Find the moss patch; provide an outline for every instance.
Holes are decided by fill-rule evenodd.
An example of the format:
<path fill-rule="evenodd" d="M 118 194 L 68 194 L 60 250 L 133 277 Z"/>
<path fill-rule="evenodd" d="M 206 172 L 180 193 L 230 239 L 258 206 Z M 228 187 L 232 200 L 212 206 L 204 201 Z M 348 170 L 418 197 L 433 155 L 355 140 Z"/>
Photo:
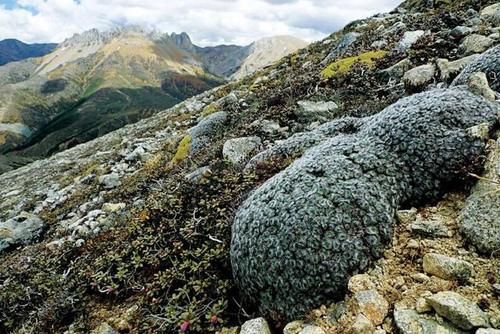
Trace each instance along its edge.
<path fill-rule="evenodd" d="M 350 72 L 354 65 L 359 64 L 365 66 L 372 69 L 375 65 L 376 60 L 383 58 L 388 54 L 388 51 L 380 51 L 371 51 L 363 53 L 357 56 L 349 57 L 341 59 L 332 63 L 325 68 L 321 73 L 323 78 L 327 79 L 344 75 Z"/>
<path fill-rule="evenodd" d="M 203 117 L 206 117 L 220 110 L 218 104 L 214 103 L 212 103 L 205 107 L 201 113 L 202 118 Z"/>
<path fill-rule="evenodd" d="M 192 137 L 190 135 L 186 135 L 180 142 L 178 146 L 178 148 L 171 162 L 175 164 L 179 163 L 188 157 L 190 148 L 191 146 Z"/>

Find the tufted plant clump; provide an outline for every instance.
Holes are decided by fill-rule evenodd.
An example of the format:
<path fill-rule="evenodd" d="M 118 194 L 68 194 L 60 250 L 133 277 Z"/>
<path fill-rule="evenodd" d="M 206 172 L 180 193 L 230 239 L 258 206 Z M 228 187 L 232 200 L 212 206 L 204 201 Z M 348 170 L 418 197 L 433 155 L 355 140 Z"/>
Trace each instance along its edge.
<path fill-rule="evenodd" d="M 330 132 L 325 129 L 322 142 L 314 146 L 282 172 L 268 180 L 245 201 L 236 214 L 232 229 L 231 260 L 234 276 L 243 293 L 259 306 L 261 312 L 276 319 L 291 319 L 304 315 L 308 310 L 343 296 L 348 279 L 353 275 L 367 270 L 374 260 L 380 258 L 392 235 L 395 210 L 403 204 L 412 204 L 438 197 L 446 184 L 462 176 L 484 150 L 484 140 L 468 136 L 466 129 L 479 123 L 495 121 L 499 106 L 460 88 L 456 88 L 422 93 L 403 99 L 373 116 L 360 119 L 350 119 L 355 126 L 350 127 L 337 121 L 331 123 Z"/>

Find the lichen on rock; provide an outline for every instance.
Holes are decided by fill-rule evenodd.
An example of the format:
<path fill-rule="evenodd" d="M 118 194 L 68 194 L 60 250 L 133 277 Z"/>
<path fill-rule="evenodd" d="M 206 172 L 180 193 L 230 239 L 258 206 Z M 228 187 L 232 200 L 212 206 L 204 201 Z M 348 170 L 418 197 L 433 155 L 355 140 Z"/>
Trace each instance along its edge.
<path fill-rule="evenodd" d="M 371 68 L 375 66 L 375 61 L 384 57 L 389 53 L 386 51 L 381 50 L 379 51 L 371 51 L 363 53 L 357 56 L 348 57 L 336 61 L 327 66 L 321 73 L 322 77 L 326 79 L 332 78 L 340 76 L 347 74 L 351 70 L 354 65 L 359 64 L 366 67 Z"/>

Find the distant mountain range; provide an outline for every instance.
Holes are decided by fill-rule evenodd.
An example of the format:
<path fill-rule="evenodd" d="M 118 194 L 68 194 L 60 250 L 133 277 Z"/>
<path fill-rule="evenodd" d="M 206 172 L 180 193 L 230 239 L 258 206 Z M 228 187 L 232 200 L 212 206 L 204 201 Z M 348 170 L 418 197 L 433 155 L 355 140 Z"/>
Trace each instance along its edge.
<path fill-rule="evenodd" d="M 239 78 L 271 63 L 292 52 L 307 45 L 304 41 L 286 36 L 267 38 L 247 46 L 226 45 L 211 47 L 199 47 L 193 44 L 188 34 L 164 34 L 148 31 L 140 27 L 127 27 L 104 32 L 93 29 L 81 34 L 77 34 L 61 43 L 51 52 L 40 58 L 30 58 L 0 66 L 0 172 L 49 155 L 95 138 L 115 129 L 149 116 L 160 110 L 168 108 L 187 98 L 219 85 L 227 80 Z"/>
<path fill-rule="evenodd" d="M 22 60 L 27 58 L 44 56 L 54 50 L 58 45 L 53 43 L 39 44 L 27 44 L 15 39 L 6 39 L 0 41 L 0 65 L 6 64 L 10 62 Z"/>

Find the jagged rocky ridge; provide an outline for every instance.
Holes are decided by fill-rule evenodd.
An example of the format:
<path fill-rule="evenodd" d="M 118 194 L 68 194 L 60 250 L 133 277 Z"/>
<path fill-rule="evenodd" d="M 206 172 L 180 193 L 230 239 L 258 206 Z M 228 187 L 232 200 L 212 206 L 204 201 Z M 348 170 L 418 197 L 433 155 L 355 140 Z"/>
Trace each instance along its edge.
<path fill-rule="evenodd" d="M 145 120 L 0 177 L 0 218 L 3 242 L 9 243 L 0 255 L 0 329 L 7 332 L 103 333 L 108 332 L 208 332 L 235 333 L 245 320 L 263 315 L 241 294 L 233 279 L 229 254 L 231 227 L 240 206 L 278 173 L 298 165 L 306 147 L 324 147 L 335 139 L 326 131 L 333 119 L 345 133 L 352 132 L 351 120 L 373 116 L 417 91 L 426 91 L 423 96 L 448 92 L 447 87 L 471 60 L 464 61 L 461 47 L 466 36 L 452 38 L 451 31 L 463 25 L 494 41 L 485 50 L 497 47 L 496 28 L 484 11 L 490 3 L 461 1 L 435 9 L 424 7 L 409 12 L 402 10 L 353 23 L 324 41 L 318 42 L 243 80 L 203 94 Z M 416 208 L 402 207 L 397 212 L 391 241 L 365 274 L 352 276 L 337 303 L 321 306 L 288 325 L 277 313 L 268 317 L 271 329 L 288 333 L 361 333 L 490 332 L 499 327 L 498 276 L 499 262 L 495 252 L 477 253 L 475 236 L 483 227 L 493 236 L 498 229 L 495 219 L 469 234 L 462 219 L 481 216 L 473 213 L 457 220 L 466 200 L 491 202 L 497 187 L 489 166 L 483 180 L 492 191 L 468 197 L 476 177 L 469 175 L 449 186 L 438 187 L 445 195 L 436 202 L 424 196 Z M 493 78 L 472 75 L 475 97 L 457 87 L 465 96 L 486 105 L 499 106 L 497 101 L 489 103 L 480 96 L 497 99 Z M 492 138 L 477 165 L 487 156 L 492 162 L 498 126 L 478 126 L 467 131 L 475 138 Z M 431 78 L 416 81 L 406 72 L 423 65 L 433 69 Z M 243 334 L 253 327 L 266 334 L 266 323 L 262 318 L 242 327 Z M 347 46 L 340 42 L 347 33 L 360 34 Z M 234 139 L 243 144 L 239 156 L 231 155 Z M 254 162 L 247 165 L 243 174 L 240 156 Z M 320 64 L 331 52 L 337 56 L 328 64 Z M 469 210 L 484 210 L 484 205 L 469 205 Z M 407 34 L 421 29 L 425 34 Z M 421 36 L 410 43 L 409 36 Z M 499 212 L 492 204 L 486 209 Z M 16 232 L 10 227 L 17 222 Z"/>

